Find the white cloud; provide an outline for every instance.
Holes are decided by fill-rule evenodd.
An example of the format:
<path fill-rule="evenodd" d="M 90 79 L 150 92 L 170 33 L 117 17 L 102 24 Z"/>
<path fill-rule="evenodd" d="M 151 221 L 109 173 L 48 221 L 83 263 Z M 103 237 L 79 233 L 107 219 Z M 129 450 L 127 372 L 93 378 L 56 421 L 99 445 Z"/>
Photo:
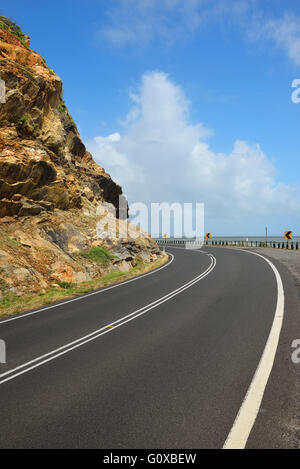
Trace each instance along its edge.
<path fill-rule="evenodd" d="M 300 17 L 293 15 L 289 14 L 285 14 L 282 18 L 270 20 L 263 25 L 261 30 L 264 35 L 269 38 L 274 40 L 277 45 L 285 49 L 290 59 L 300 66 Z"/>
<path fill-rule="evenodd" d="M 107 11 L 107 19 L 106 23 L 101 30 L 101 34 L 104 38 L 115 46 L 144 45 L 156 39 L 163 40 L 164 43 L 171 44 L 194 32 L 201 26 L 205 26 L 210 20 L 223 21 L 225 15 L 227 19 L 236 19 L 241 20 L 258 0 L 255 0 L 214 0 L 116 0 L 108 4 Z"/>
<path fill-rule="evenodd" d="M 100 143 L 113 142 L 119 142 L 121 137 L 119 133 L 117 132 L 105 137 L 97 137 L 97 140 L 100 145 Z"/>
<path fill-rule="evenodd" d="M 183 41 L 201 28 L 212 27 L 222 30 L 227 27 L 232 27 L 241 33 L 243 37 L 259 42 L 270 40 L 278 46 L 284 49 L 291 60 L 300 66 L 300 17 L 292 13 L 287 13 L 283 10 L 280 16 L 274 17 L 272 5 L 263 5 L 256 0 L 140 0 L 117 0 L 108 3 L 105 20 L 100 31 L 101 38 L 115 46 L 144 46 L 152 42 L 157 41 L 164 45 L 171 45 L 179 41 Z"/>
<path fill-rule="evenodd" d="M 113 178 L 117 181 L 126 181 L 126 184 L 130 185 L 135 182 L 137 168 L 127 155 L 123 152 L 121 146 L 119 149 L 119 144 L 121 137 L 119 133 L 115 133 L 105 137 L 99 136 L 95 137 L 93 142 L 89 142 L 89 149 L 94 155 L 97 162 L 103 166 L 105 164 L 106 168 L 105 169 L 113 174 Z"/>
<path fill-rule="evenodd" d="M 129 118 L 122 134 L 113 134 L 107 137 L 97 137 L 87 145 L 95 158 L 121 185 L 130 202 L 205 202 L 206 214 L 211 218 L 235 219 L 244 220 L 249 217 L 295 215 L 300 213 L 300 188 L 298 184 L 290 185 L 276 182 L 276 168 L 257 143 L 252 145 L 244 141 L 237 140 L 229 154 L 214 152 L 205 140 L 212 132 L 200 123 L 190 123 L 189 118 L 189 104 L 181 87 L 171 81 L 167 75 L 161 72 L 143 74 L 141 85 L 133 100 L 134 113 L 129 109 Z"/>
<path fill-rule="evenodd" d="M 106 39 L 114 45 L 121 46 L 133 44 L 145 44 L 157 37 L 171 40 L 170 39 L 181 27 L 181 22 L 176 22 L 169 17 L 171 13 L 178 10 L 186 10 L 186 7 L 182 8 L 182 2 L 175 0 L 139 0 L 138 2 L 134 0 L 117 0 L 109 5 L 107 10 L 108 20 L 107 24 L 102 28 L 101 32 L 105 39 Z M 187 0 L 188 4 L 192 2 Z"/>

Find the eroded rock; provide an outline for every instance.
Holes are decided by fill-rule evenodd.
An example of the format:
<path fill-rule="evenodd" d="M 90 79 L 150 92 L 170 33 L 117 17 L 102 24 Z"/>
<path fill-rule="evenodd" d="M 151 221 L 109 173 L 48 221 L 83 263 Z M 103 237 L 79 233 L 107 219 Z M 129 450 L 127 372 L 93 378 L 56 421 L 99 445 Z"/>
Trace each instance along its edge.
<path fill-rule="evenodd" d="M 123 198 L 121 187 L 114 182 L 101 166 L 97 165 L 81 140 L 76 126 L 62 98 L 62 82 L 55 72 L 47 67 L 44 59 L 30 48 L 30 39 L 24 35 L 15 36 L 8 28 L 2 29 L 0 20 L 0 57 L 1 79 L 5 81 L 6 91 L 6 102 L 0 105 L 0 299 L 7 294 L 21 295 L 28 291 L 40 292 L 49 286 L 63 282 L 87 282 L 108 272 L 118 271 L 127 272 L 141 259 L 149 262 L 161 253 L 150 236 L 127 222 L 127 202 L 122 214 L 119 210 L 119 197 Z M 84 255 L 97 246 L 109 250 L 113 257 L 106 263 L 102 264 Z M 97 227 L 102 216 L 107 218 L 109 227 Z M 103 208 L 101 216 L 97 211 L 98 207 Z"/>

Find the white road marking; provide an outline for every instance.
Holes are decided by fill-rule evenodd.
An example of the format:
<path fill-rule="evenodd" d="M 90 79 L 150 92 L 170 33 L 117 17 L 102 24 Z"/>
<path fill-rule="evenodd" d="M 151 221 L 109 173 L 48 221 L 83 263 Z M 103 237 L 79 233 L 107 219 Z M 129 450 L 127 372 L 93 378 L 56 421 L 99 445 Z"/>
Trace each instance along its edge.
<path fill-rule="evenodd" d="M 208 275 L 214 268 L 216 264 L 216 260 L 213 255 L 209 254 L 211 261 L 210 265 L 204 272 L 185 284 L 153 302 L 99 329 L 85 336 L 45 354 L 4 373 L 0 374 L 0 385 L 34 369 L 40 366 L 85 344 L 98 338 L 103 335 L 113 331 L 117 328 L 131 321 L 164 303 L 192 286 Z"/>
<path fill-rule="evenodd" d="M 282 281 L 279 272 L 272 262 L 265 257 L 257 253 L 246 250 L 246 252 L 257 255 L 266 261 L 270 266 L 274 272 L 277 284 L 277 303 L 272 326 L 264 351 L 246 395 L 238 413 L 232 428 L 224 444 L 223 449 L 244 449 L 260 408 L 265 390 L 273 365 L 277 349 L 284 316 L 284 291 Z"/>
<path fill-rule="evenodd" d="M 174 256 L 170 253 L 171 259 L 167 263 L 160 267 L 152 271 L 138 276 L 129 280 L 101 289 L 101 290 L 82 295 L 81 296 L 60 302 L 60 303 L 45 307 L 28 313 L 20 314 L 8 319 L 0 320 L 0 327 L 1 324 L 13 321 L 45 311 L 51 309 L 73 302 L 78 301 L 91 296 L 103 293 L 107 291 L 138 280 L 145 277 L 153 274 L 165 268 L 171 264 L 174 260 Z"/>

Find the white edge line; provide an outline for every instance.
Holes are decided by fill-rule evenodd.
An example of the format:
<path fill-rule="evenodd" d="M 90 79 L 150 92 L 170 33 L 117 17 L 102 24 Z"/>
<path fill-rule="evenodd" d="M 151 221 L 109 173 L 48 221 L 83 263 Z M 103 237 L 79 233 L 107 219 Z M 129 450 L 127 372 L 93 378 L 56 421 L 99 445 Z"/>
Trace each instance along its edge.
<path fill-rule="evenodd" d="M 0 375 L 0 378 L 12 374 L 12 375 L 0 381 L 0 385 L 17 377 L 54 359 L 71 351 L 89 342 L 94 340 L 107 333 L 133 320 L 169 300 L 195 284 L 208 275 L 214 268 L 216 264 L 216 258 L 210 254 L 211 262 L 210 266 L 201 274 L 185 284 L 161 298 L 128 315 L 89 334 L 68 344 L 65 345 L 32 360 Z M 25 367 L 25 369 L 17 373 L 15 372 Z M 32 364 L 38 361 L 34 366 Z"/>
<path fill-rule="evenodd" d="M 258 253 L 246 250 L 242 250 L 258 256 L 265 260 L 270 266 L 274 272 L 277 284 L 277 303 L 274 317 L 271 329 L 261 358 L 245 397 L 229 434 L 224 444 L 223 449 L 244 449 L 258 414 L 263 397 L 268 381 L 274 362 L 277 349 L 284 316 L 284 291 L 281 277 L 277 269 L 270 260 Z"/>
<path fill-rule="evenodd" d="M 140 275 L 136 277 L 108 287 L 74 298 L 40 309 L 30 312 L 22 314 L 19 314 L 11 318 L 0 320 L 0 327 L 1 324 L 13 321 L 20 319 L 51 309 L 73 302 L 78 301 L 91 296 L 103 293 L 107 291 L 138 280 L 144 277 L 148 276 L 157 272 L 165 268 L 170 265 L 174 261 L 174 256 L 170 253 L 166 253 L 172 257 L 167 263 L 160 267 L 150 272 Z"/>
<path fill-rule="evenodd" d="M 162 302 L 162 300 L 169 299 L 169 297 L 175 293 L 179 292 L 185 287 L 189 286 L 202 278 L 205 273 L 211 269 L 212 261 L 210 266 L 203 272 L 196 277 L 180 287 L 170 292 L 162 297 L 147 305 L 125 316 L 118 319 L 113 322 L 102 327 L 84 336 L 54 350 L 36 358 L 17 367 L 0 374 L 0 378 L 28 365 L 59 351 L 71 346 L 104 330 L 112 326 L 114 326 L 118 323 L 152 306 Z"/>

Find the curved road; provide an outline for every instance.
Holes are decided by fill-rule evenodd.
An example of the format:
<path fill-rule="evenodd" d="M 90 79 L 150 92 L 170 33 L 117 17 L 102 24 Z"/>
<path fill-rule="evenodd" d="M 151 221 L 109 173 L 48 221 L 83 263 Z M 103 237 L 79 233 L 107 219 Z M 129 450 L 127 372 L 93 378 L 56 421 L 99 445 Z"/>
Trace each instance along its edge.
<path fill-rule="evenodd" d="M 208 448 L 222 448 L 232 427 L 262 355 L 272 326 L 277 302 L 277 285 L 274 273 L 265 260 L 253 254 L 230 249 L 206 247 L 199 251 L 169 248 L 170 260 L 168 265 L 148 275 L 57 306 L 43 309 L 34 314 L 27 314 L 0 321 L 0 338 L 5 340 L 7 345 L 7 365 L 0 365 L 0 448 L 7 448 Z"/>

